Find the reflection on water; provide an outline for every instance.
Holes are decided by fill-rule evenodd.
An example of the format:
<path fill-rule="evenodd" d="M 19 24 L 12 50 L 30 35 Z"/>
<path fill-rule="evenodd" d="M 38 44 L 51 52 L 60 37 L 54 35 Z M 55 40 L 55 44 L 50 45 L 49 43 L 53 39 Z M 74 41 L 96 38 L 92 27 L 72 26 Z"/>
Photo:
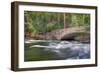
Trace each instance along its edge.
<path fill-rule="evenodd" d="M 27 54 L 27 50 L 32 49 L 37 49 L 35 48 L 42 50 L 41 52 L 39 51 L 39 53 L 38 52 L 38 51 L 34 51 L 37 52 L 39 55 L 41 53 L 42 53 L 41 56 L 41 58 L 43 57 L 43 59 L 38 59 L 36 60 L 56 60 L 71 59 L 86 59 L 90 58 L 90 44 L 88 43 L 84 43 L 76 41 L 64 41 L 50 40 L 42 41 L 44 40 L 36 40 L 38 41 L 34 40 L 30 40 L 32 41 L 26 41 L 25 44 L 32 44 L 30 45 L 29 45 L 27 49 L 25 54 L 27 55 L 24 55 L 28 57 Z M 52 55 L 51 56 L 47 54 L 46 55 L 47 52 L 51 52 L 49 54 L 51 53 Z M 43 53 L 46 53 L 45 54 L 46 56 L 47 57 L 42 56 Z M 32 56 L 37 56 L 38 58 L 38 55 L 34 55 Z M 26 60 L 28 60 L 27 58 Z"/>

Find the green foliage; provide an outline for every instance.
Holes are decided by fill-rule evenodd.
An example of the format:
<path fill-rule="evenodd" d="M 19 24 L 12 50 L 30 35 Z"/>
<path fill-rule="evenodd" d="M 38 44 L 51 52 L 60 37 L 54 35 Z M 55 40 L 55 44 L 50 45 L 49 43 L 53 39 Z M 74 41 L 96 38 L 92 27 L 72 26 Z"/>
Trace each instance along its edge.
<path fill-rule="evenodd" d="M 25 20 L 24 18 L 25 24 L 25 32 L 28 32 L 36 34 L 41 33 L 49 32 L 56 29 L 64 28 L 64 19 L 63 13 L 49 12 L 41 12 L 37 11 L 39 12 L 35 11 L 25 11 L 24 14 Z M 65 21 L 66 19 L 66 24 L 65 24 L 67 27 L 82 26 L 89 26 L 90 24 L 90 15 L 89 14 L 85 14 L 73 13 L 66 13 L 66 17 Z"/>

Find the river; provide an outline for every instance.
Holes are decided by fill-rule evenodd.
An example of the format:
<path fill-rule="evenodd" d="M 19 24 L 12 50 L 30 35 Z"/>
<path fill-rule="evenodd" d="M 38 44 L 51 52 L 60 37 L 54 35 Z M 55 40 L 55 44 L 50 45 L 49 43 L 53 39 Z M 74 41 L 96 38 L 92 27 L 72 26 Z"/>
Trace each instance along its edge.
<path fill-rule="evenodd" d="M 90 57 L 90 43 L 84 43 L 77 41 L 65 41 L 51 40 L 31 40 L 24 42 L 27 44 L 33 43 L 29 46 L 28 45 L 29 48 L 27 49 L 35 49 L 33 48 L 37 49 L 35 48 L 39 49 L 37 48 L 42 49 L 42 52 L 39 51 L 40 54 L 41 53 L 43 52 L 43 54 L 45 53 L 45 55 L 49 55 L 47 54 L 46 54 L 48 51 L 52 53 L 50 54 L 53 54 L 52 58 L 49 59 L 48 57 L 48 60 L 57 60 L 72 59 L 89 59 Z M 38 55 L 34 55 L 32 56 L 37 56 L 38 58 Z M 39 59 L 41 60 L 45 60 L 45 58 L 43 59 Z M 42 53 L 41 55 L 41 57 L 43 57 L 45 56 L 42 56 Z M 35 51 L 35 52 L 39 52 L 37 51 Z"/>

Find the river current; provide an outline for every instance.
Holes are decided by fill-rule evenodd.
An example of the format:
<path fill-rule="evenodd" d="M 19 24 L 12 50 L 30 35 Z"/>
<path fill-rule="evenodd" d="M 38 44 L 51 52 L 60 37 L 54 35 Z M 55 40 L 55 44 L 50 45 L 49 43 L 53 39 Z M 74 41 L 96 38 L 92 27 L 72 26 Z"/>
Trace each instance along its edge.
<path fill-rule="evenodd" d="M 50 51 L 56 54 L 56 59 L 86 59 L 90 58 L 90 43 L 84 43 L 77 41 L 61 41 L 53 40 L 41 41 L 43 40 L 38 41 L 34 40 L 35 41 L 30 40 L 32 41 L 28 41 L 25 43 L 29 43 L 33 42 L 31 43 L 36 42 L 42 42 L 42 44 L 37 44 L 30 46 L 32 48 L 33 47 L 37 48 L 35 47 L 40 48 L 44 48 L 44 51 Z"/>

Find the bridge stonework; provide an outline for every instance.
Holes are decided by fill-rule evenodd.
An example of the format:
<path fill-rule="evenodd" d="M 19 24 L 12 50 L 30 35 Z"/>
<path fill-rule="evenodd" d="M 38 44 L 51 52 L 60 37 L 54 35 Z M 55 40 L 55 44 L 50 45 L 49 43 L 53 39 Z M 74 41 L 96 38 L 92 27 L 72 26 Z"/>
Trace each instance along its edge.
<path fill-rule="evenodd" d="M 76 33 L 81 33 L 86 31 L 84 27 L 80 26 L 81 27 L 73 27 L 61 29 L 57 29 L 50 32 L 46 33 L 46 39 L 50 39 L 48 40 L 54 39 L 59 40 L 63 39 L 67 39 L 71 37 L 74 37 Z"/>

